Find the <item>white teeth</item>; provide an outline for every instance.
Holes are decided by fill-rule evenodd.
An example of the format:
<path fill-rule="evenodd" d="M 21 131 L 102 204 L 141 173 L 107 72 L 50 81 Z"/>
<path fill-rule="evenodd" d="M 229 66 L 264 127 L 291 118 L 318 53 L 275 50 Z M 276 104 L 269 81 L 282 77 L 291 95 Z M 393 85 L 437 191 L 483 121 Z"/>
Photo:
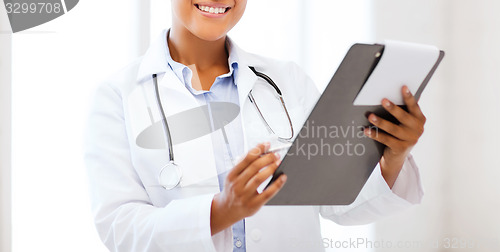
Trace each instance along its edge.
<path fill-rule="evenodd" d="M 202 10 L 202 11 L 214 14 L 224 13 L 226 10 L 227 9 L 222 7 L 218 8 L 211 7 L 205 6 L 198 6 L 198 9 Z"/>

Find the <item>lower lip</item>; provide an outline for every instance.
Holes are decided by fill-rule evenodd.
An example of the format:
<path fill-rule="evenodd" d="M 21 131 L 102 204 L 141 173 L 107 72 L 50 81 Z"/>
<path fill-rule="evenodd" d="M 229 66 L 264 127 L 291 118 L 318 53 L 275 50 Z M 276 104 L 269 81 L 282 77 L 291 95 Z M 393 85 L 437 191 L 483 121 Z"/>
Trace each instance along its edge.
<path fill-rule="evenodd" d="M 195 6 L 193 7 L 200 12 L 203 16 L 210 18 L 220 18 L 225 16 L 230 10 L 225 11 L 227 12 L 222 13 L 218 13 L 218 14 L 206 12 L 199 9 Z"/>

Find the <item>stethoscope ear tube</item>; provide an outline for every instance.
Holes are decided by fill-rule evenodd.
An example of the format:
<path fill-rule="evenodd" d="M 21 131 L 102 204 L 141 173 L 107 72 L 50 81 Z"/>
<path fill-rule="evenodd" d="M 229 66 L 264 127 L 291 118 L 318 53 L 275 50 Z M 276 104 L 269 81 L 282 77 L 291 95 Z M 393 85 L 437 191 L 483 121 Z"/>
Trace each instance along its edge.
<path fill-rule="evenodd" d="M 274 88 L 277 94 L 278 94 L 280 98 L 282 95 L 281 91 L 271 78 L 267 75 L 263 73 L 256 70 L 253 66 L 249 66 L 249 67 L 254 73 L 255 74 L 259 77 L 263 78 L 267 82 Z"/>
<path fill-rule="evenodd" d="M 294 131 L 291 119 L 285 104 L 282 94 L 281 90 L 279 88 L 269 76 L 263 73 L 256 70 L 253 66 L 249 66 L 249 67 L 254 74 L 259 77 L 263 79 L 270 85 L 274 88 L 276 93 L 278 94 L 278 98 L 280 101 L 283 109 L 285 113 L 290 127 L 291 133 L 290 137 L 286 137 L 278 136 L 278 139 L 284 142 L 291 142 L 293 138 L 294 134 Z M 275 134 L 275 133 L 270 126 L 263 115 L 254 98 L 251 90 L 249 93 L 249 99 L 254 105 L 256 109 L 264 123 L 266 127 L 271 134 Z"/>

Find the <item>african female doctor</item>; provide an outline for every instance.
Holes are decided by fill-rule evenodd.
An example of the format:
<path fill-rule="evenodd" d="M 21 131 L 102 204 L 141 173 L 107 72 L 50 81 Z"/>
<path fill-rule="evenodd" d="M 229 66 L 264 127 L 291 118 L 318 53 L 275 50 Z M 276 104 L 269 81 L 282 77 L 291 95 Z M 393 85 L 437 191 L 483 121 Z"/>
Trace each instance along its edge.
<path fill-rule="evenodd" d="M 267 152 L 270 147 L 266 141 L 270 134 L 249 96 L 258 92 L 274 92 L 257 73 L 263 73 L 271 78 L 280 88 L 294 131 L 298 132 L 320 95 L 310 78 L 294 63 L 278 61 L 248 53 L 239 48 L 227 35 L 243 15 L 247 0 L 172 0 L 172 27 L 164 31 L 151 45 L 145 55 L 117 73 L 99 87 L 95 95 L 87 126 L 85 156 L 90 183 L 92 210 L 99 236 L 110 251 L 323 251 L 319 222 L 319 215 L 342 225 L 366 224 L 420 202 L 423 194 L 418 169 L 409 153 L 423 132 L 425 118 L 410 91 L 404 86 L 401 91 L 410 112 L 404 111 L 386 99 L 381 101 L 384 108 L 397 118 L 402 124 L 396 125 L 370 114 L 369 121 L 386 132 L 375 134 L 369 129 L 364 130 L 366 135 L 386 145 L 383 156 L 354 203 L 347 206 L 314 206 L 292 207 L 264 206 L 286 183 L 287 175 L 282 175 L 269 187 L 262 191 L 257 189 L 277 168 L 281 159 L 279 155 Z M 138 136 L 155 122 L 163 122 L 163 127 L 168 126 L 163 119 L 205 105 L 218 102 L 233 103 L 240 109 L 237 117 L 220 130 L 175 145 L 171 148 L 145 148 L 138 143 Z M 166 171 L 165 165 L 171 161 L 174 154 L 177 169 Z M 258 107 L 272 106 L 265 99 Z M 171 137 L 170 142 L 177 134 L 171 128 Z"/>

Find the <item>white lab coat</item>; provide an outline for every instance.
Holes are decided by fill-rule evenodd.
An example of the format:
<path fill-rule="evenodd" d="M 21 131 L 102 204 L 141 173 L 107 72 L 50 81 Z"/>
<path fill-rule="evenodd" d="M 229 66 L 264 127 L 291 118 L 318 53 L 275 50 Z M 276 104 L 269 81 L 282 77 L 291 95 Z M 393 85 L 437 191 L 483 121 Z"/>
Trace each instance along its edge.
<path fill-rule="evenodd" d="M 99 235 L 107 247 L 112 251 L 233 251 L 231 227 L 211 237 L 210 224 L 210 212 L 213 195 L 220 191 L 210 135 L 205 136 L 174 146 L 175 161 L 184 170 L 181 186 L 170 191 L 159 187 L 158 175 L 161 168 L 168 160 L 168 152 L 164 149 L 156 150 L 140 148 L 135 141 L 138 134 L 151 124 L 146 104 L 149 100 L 154 120 L 160 121 L 154 98 L 151 74 L 157 73 L 163 105 L 167 116 L 199 106 L 194 97 L 168 67 L 164 54 L 166 48 L 164 37 L 153 43 L 143 58 L 131 64 L 100 86 L 96 93 L 88 122 L 86 137 L 85 159 L 90 183 L 92 210 Z M 368 223 L 420 202 L 423 193 L 417 168 L 410 155 L 392 190 L 387 186 L 377 166 L 355 202 L 348 206 L 307 206 L 295 207 L 265 206 L 253 216 L 246 219 L 246 251 L 323 251 L 319 222 L 319 215 L 341 224 L 351 225 Z M 246 66 L 252 66 L 270 76 L 281 89 L 296 132 L 297 133 L 320 95 L 310 78 L 294 63 L 281 62 L 247 53 L 236 47 L 239 67 L 236 82 L 238 90 L 241 113 L 235 120 L 241 120 L 244 134 L 245 152 L 269 135 L 259 116 L 247 98 L 248 93 L 252 88 L 259 89 L 261 80 Z"/>

